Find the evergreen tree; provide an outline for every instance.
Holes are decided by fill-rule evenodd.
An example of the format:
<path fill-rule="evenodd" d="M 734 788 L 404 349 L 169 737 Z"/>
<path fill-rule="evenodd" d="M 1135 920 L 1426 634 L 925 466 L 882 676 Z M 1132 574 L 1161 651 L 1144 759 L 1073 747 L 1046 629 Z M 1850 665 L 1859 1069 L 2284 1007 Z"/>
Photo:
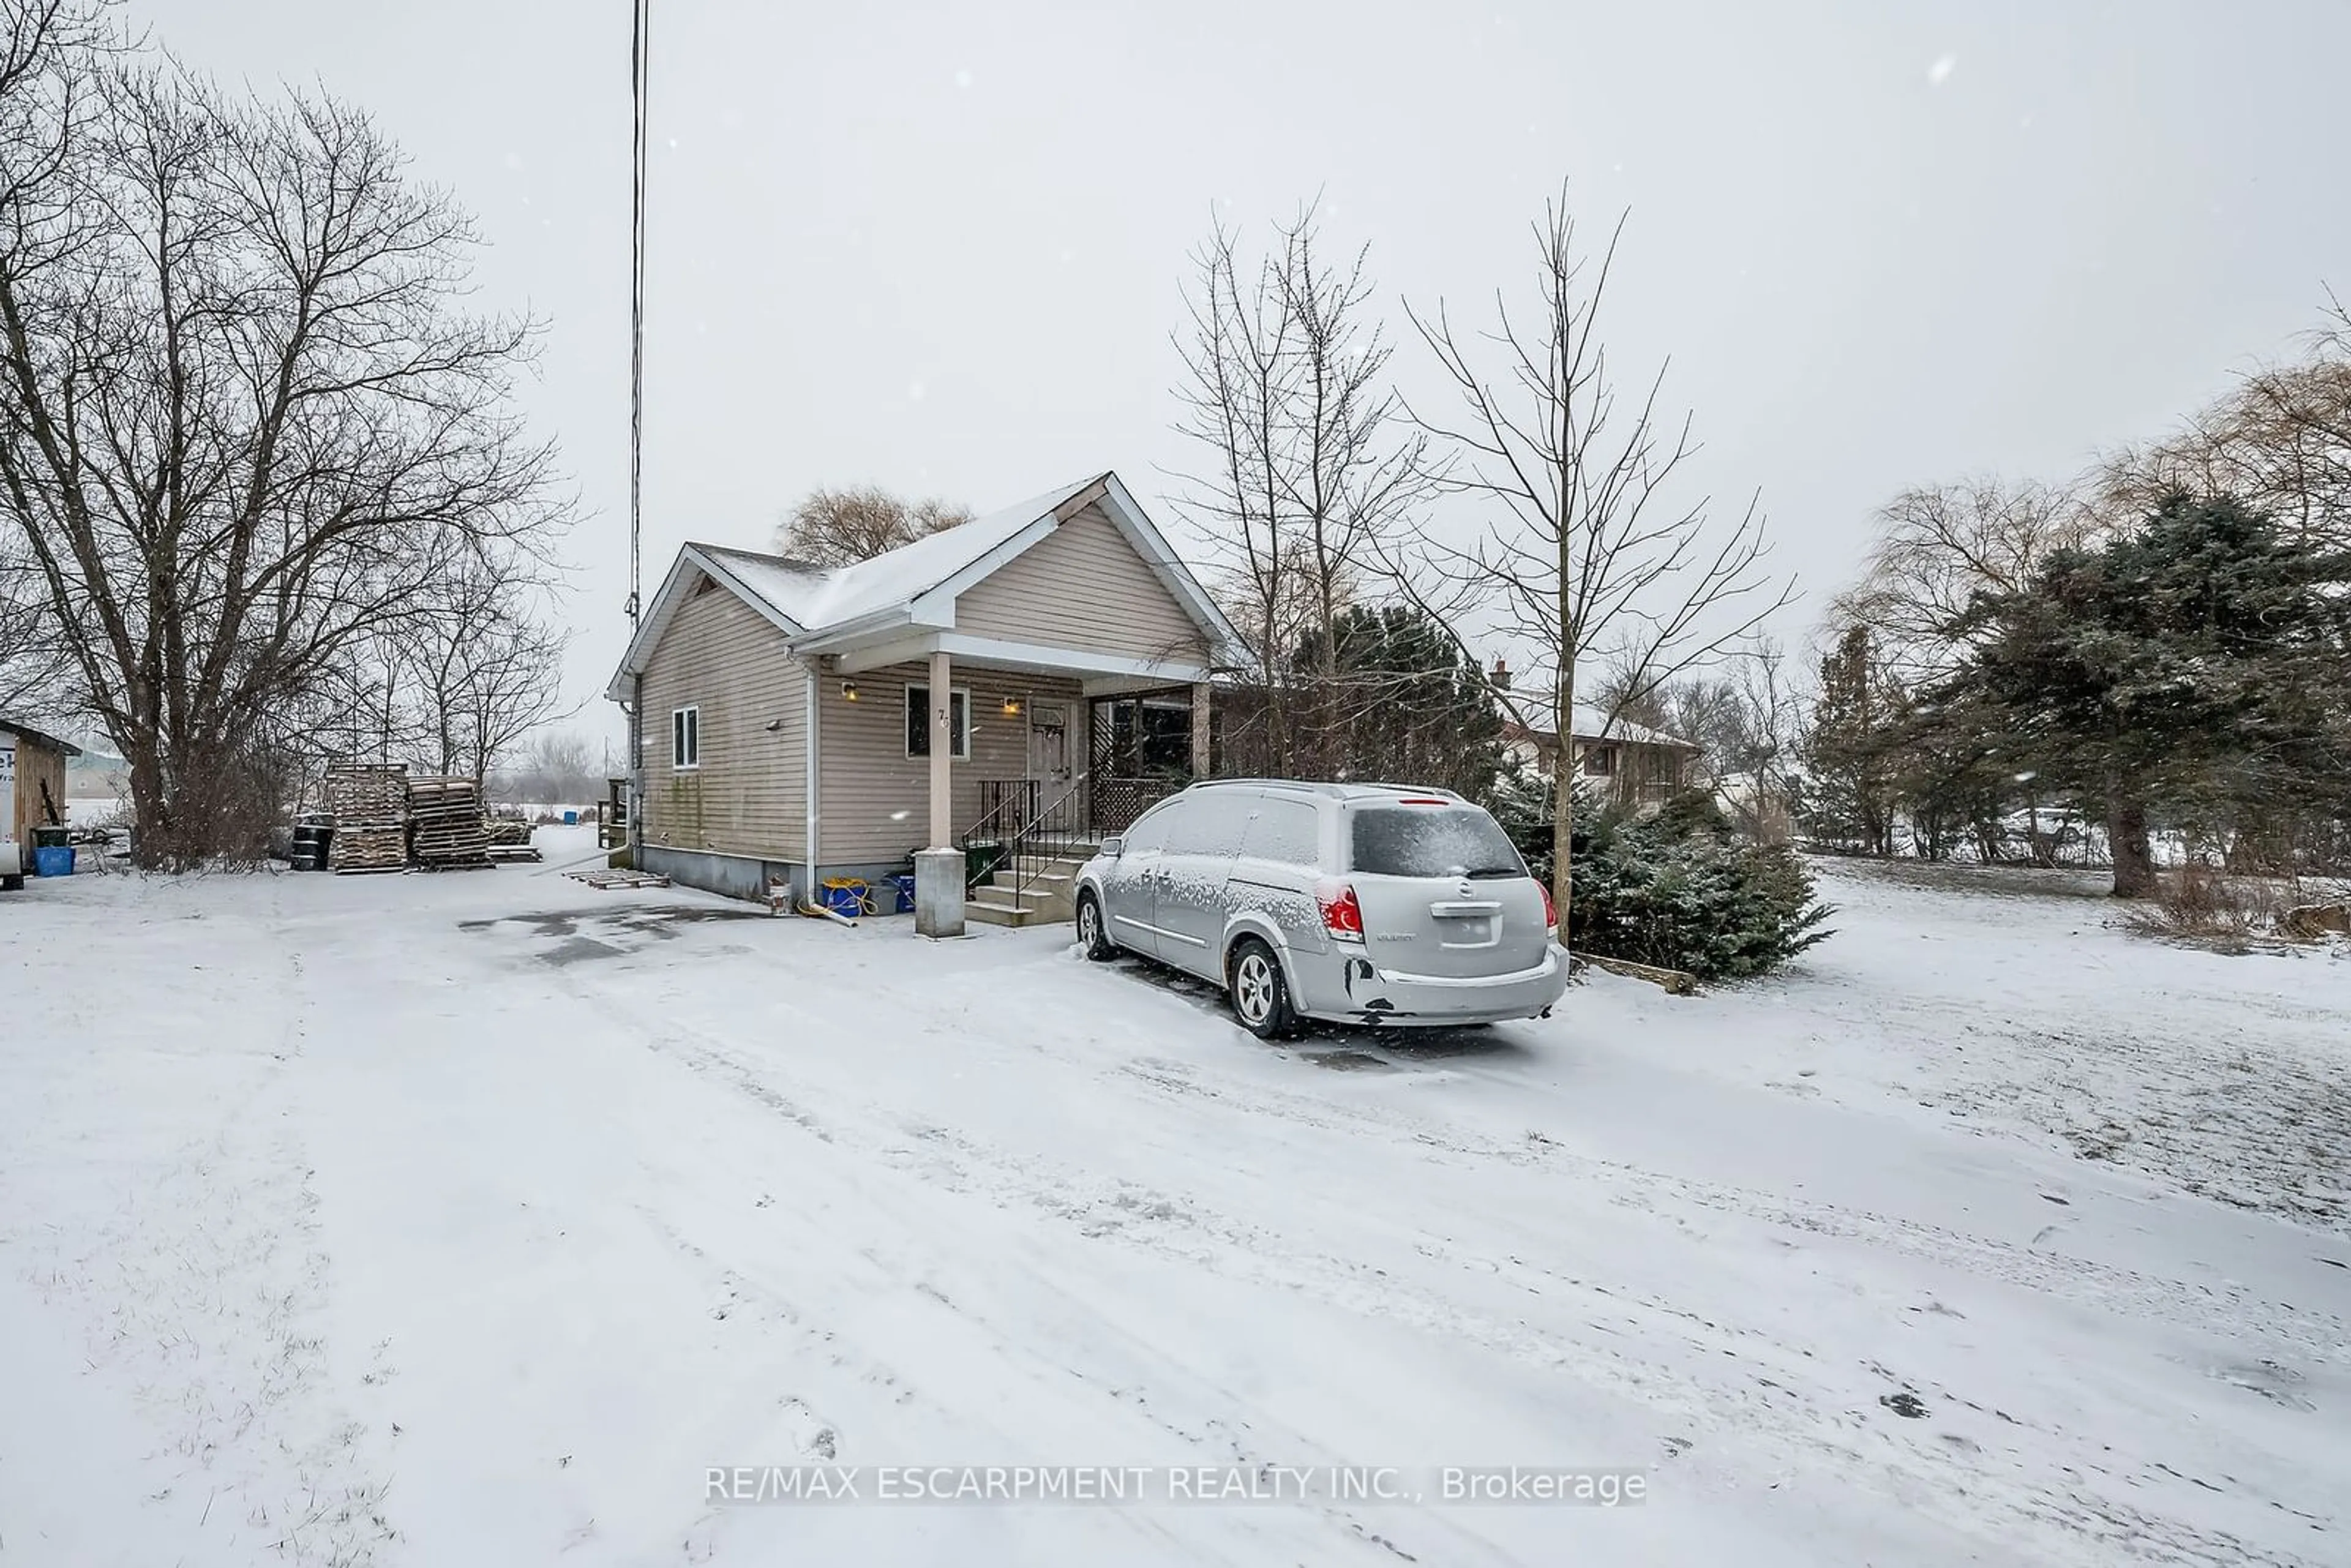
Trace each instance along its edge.
<path fill-rule="evenodd" d="M 1856 843 L 1865 853 L 1885 855 L 1892 853 L 1895 803 L 1890 756 L 1895 739 L 1899 687 L 1880 664 L 1871 633 L 1865 625 L 1849 626 L 1823 663 L 1806 762 L 1811 778 L 1807 803 L 1814 836 Z"/>
<path fill-rule="evenodd" d="M 2059 550 L 2023 589 L 1979 598 L 1953 626 L 1972 649 L 1959 674 L 1937 695 L 1938 706 L 1991 716 L 1991 764 L 2031 770 L 2105 805 L 2118 896 L 2144 895 L 2156 884 L 2147 831 L 2151 813 L 2184 827 L 2220 832 L 2283 810 L 2314 810 L 2339 818 L 2350 805 L 2351 723 L 2351 557 L 2304 534 L 2289 539 L 2270 517 L 2228 498 L 2199 500 L 2169 498 L 2137 530 L 2096 549 Z"/>
<path fill-rule="evenodd" d="M 1604 801 L 1578 781 L 1574 786 L 1573 881 L 1578 892 L 1566 935 L 1573 951 L 1684 970 L 1708 980 L 1736 979 L 1764 974 L 1834 934 L 1824 927 L 1834 909 L 1818 902 L 1805 865 L 1787 846 L 1741 843 L 1709 792 L 1690 790 L 1647 814 Z M 1538 879 L 1548 879 L 1552 869 L 1552 806 L 1549 780 L 1515 772 L 1499 782 L 1492 810 Z"/>
<path fill-rule="evenodd" d="M 1315 748 L 1332 759 L 1332 777 L 1440 786 L 1478 800 L 1489 798 L 1502 765 L 1502 715 L 1481 672 L 1432 618 L 1411 605 L 1352 605 L 1335 616 L 1335 653 L 1324 659 L 1319 632 L 1309 632 L 1294 653 L 1293 665 L 1301 672 L 1328 672 L 1326 698 L 1319 706 L 1329 727 Z"/>

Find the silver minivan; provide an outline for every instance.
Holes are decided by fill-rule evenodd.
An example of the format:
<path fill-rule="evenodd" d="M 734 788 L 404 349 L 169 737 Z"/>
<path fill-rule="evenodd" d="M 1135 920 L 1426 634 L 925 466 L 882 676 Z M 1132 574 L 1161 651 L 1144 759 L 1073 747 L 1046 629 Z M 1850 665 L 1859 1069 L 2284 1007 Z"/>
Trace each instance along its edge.
<path fill-rule="evenodd" d="M 1281 1038 L 1306 1019 L 1377 1025 L 1463 1025 L 1545 1015 L 1570 978 L 1548 891 L 1531 876 L 1509 838 L 1489 812 L 1450 791 L 1393 786 L 1222 779 L 1195 784 L 1150 809 L 1080 870 L 1073 910 L 1079 943 L 1092 959 L 1131 951 L 1215 982 L 1228 990 L 1239 1020 L 1260 1038 Z"/>

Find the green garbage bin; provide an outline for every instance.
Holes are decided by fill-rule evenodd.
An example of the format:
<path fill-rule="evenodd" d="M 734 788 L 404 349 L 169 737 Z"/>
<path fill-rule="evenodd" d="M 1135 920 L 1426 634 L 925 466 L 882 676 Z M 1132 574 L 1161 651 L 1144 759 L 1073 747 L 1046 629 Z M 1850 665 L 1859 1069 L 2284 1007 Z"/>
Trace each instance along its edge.
<path fill-rule="evenodd" d="M 37 825 L 33 830 L 35 849 L 44 848 L 63 849 L 69 845 L 68 830 L 63 825 Z"/>
<path fill-rule="evenodd" d="M 1005 849 L 1001 843 L 990 840 L 968 843 L 966 848 L 967 862 L 967 886 L 974 886 L 987 879 L 1004 858 Z"/>

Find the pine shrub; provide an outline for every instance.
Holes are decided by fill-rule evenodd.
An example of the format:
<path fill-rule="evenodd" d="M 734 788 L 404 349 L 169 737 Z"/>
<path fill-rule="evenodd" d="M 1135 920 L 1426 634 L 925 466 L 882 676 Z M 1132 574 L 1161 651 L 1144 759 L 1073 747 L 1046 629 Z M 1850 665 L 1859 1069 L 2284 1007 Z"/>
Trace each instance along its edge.
<path fill-rule="evenodd" d="M 1824 926 L 1834 909 L 1817 901 L 1810 873 L 1788 847 L 1740 842 L 1710 795 L 1694 791 L 1676 799 L 1647 818 L 1631 816 L 1584 796 L 1578 799 L 1569 937 L 1573 951 L 1687 971 L 1709 981 L 1764 974 L 1833 934 Z M 1497 815 L 1516 840 L 1536 876 L 1550 879 L 1550 818 L 1537 789 L 1497 799 Z"/>

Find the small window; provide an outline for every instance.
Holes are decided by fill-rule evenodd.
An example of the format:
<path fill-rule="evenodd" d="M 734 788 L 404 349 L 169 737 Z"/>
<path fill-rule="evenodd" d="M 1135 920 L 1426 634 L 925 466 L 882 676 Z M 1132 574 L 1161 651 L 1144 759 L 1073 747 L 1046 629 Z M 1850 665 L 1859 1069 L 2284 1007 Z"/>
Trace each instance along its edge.
<path fill-rule="evenodd" d="M 1242 854 L 1249 858 L 1297 866 L 1314 866 L 1320 860 L 1319 816 L 1314 807 L 1304 801 L 1270 797 L 1259 801 L 1243 839 Z"/>
<path fill-rule="evenodd" d="M 910 685 L 904 688 L 904 706 L 906 757 L 927 758 L 931 755 L 930 688 L 925 685 Z M 969 689 L 965 687 L 950 687 L 950 716 L 954 743 L 951 757 L 961 761 L 971 758 L 971 718 Z"/>
<path fill-rule="evenodd" d="M 672 758 L 674 770 L 692 770 L 699 768 L 699 720 L 697 706 L 680 708 L 673 711 Z"/>
<path fill-rule="evenodd" d="M 1586 749 L 1583 756 L 1583 770 L 1587 775 L 1596 777 L 1612 777 L 1618 771 L 1618 748 L 1612 745 L 1592 747 Z"/>

